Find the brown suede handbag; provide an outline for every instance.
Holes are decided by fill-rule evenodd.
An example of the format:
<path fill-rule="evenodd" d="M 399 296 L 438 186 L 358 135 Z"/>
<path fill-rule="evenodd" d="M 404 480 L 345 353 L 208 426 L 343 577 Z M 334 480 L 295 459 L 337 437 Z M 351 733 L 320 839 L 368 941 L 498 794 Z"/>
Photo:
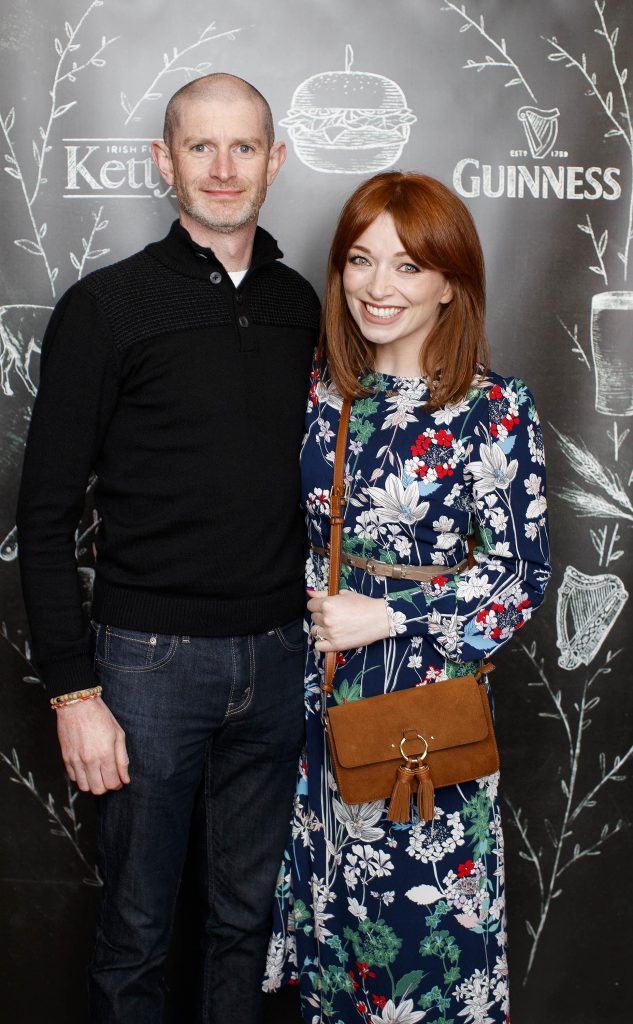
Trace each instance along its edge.
<path fill-rule="evenodd" d="M 356 804 L 391 798 L 387 818 L 395 822 L 409 822 L 412 796 L 416 795 L 419 821 L 431 821 L 434 816 L 434 789 L 470 781 L 496 772 L 499 768 L 499 758 L 487 693 L 482 679 L 495 666 L 486 663 L 474 674 L 358 700 L 327 708 L 327 696 L 333 692 L 333 681 L 336 668 L 336 652 L 326 652 L 321 698 L 322 714 L 334 774 L 340 795 L 346 803 Z M 330 495 L 329 595 L 338 595 L 342 552 L 342 530 L 346 501 L 344 481 L 344 463 L 351 403 L 345 400 L 342 408 L 336 447 L 333 484 Z"/>

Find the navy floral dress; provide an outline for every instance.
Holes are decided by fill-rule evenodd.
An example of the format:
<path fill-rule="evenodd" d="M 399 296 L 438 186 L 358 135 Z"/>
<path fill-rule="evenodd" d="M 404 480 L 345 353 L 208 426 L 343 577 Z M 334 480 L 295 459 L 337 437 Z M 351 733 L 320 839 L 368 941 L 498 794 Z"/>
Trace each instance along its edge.
<path fill-rule="evenodd" d="M 436 791 L 435 820 L 430 823 L 393 824 L 387 821 L 385 801 L 350 806 L 341 801 L 331 769 L 319 712 L 323 658 L 310 642 L 306 670 L 307 746 L 300 767 L 289 845 L 279 877 L 264 989 L 271 991 L 286 983 L 299 983 L 306 1024 L 504 1024 L 509 1018 L 504 899 L 503 837 L 497 800 L 498 775 Z M 549 574 L 543 441 L 532 394 L 520 380 L 489 373 L 476 376 L 465 399 L 429 414 L 422 408 L 429 395 L 424 378 L 398 378 L 376 373 L 367 380 L 373 392 L 353 404 L 346 456 L 346 476 L 351 488 L 344 526 L 344 551 L 389 562 L 437 565 L 437 576 L 429 583 L 397 581 L 343 565 L 341 585 L 370 597 L 386 597 L 395 637 L 340 655 L 331 701 L 341 703 L 467 674 L 524 626 L 542 600 Z M 331 383 L 314 370 L 302 459 L 303 496 L 312 544 L 324 548 L 329 536 L 329 496 L 341 399 Z M 311 552 L 307 561 L 307 586 L 327 590 L 328 560 Z M 454 566 L 467 556 L 467 535 L 477 529 L 476 565 L 456 575 L 443 575 L 442 566 Z"/>

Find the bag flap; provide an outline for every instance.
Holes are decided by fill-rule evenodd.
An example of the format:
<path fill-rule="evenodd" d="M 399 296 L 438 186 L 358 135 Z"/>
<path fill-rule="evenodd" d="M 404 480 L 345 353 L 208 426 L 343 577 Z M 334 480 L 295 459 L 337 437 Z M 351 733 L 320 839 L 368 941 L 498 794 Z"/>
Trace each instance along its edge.
<path fill-rule="evenodd" d="M 405 748 L 408 756 L 413 756 L 424 751 L 424 745 L 413 737 L 416 732 L 425 737 L 430 752 L 482 741 L 488 734 L 488 724 L 482 698 L 487 701 L 487 694 L 471 675 L 355 701 L 328 709 L 329 728 L 339 762 L 344 769 L 401 759 L 400 744 L 404 733 L 411 737 Z"/>

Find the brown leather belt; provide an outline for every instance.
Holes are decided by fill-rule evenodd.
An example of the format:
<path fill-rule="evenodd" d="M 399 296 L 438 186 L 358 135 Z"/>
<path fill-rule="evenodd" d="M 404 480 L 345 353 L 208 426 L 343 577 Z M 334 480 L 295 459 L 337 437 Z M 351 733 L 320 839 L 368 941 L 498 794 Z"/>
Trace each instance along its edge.
<path fill-rule="evenodd" d="M 342 553 L 341 560 L 344 564 L 361 569 L 373 576 L 387 577 L 399 580 L 411 580 L 421 582 L 428 582 L 439 576 L 449 576 L 463 571 L 469 565 L 466 558 L 456 566 L 450 567 L 439 565 L 414 566 L 398 563 L 389 563 L 344 553 Z M 317 554 L 323 557 L 329 557 L 329 551 L 311 543 L 310 548 Z"/>

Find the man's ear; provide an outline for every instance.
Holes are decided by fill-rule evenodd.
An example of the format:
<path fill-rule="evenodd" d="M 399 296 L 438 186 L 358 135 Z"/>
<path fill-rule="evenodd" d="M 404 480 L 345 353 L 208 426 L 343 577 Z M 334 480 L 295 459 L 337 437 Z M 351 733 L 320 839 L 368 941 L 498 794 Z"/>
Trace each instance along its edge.
<path fill-rule="evenodd" d="M 269 152 L 267 171 L 267 183 L 269 187 L 272 184 L 286 159 L 286 144 L 280 141 L 273 144 Z"/>
<path fill-rule="evenodd" d="M 174 182 L 174 175 L 173 164 L 169 148 L 163 140 L 154 140 L 151 144 L 151 149 L 152 157 L 163 179 L 169 186 L 173 186 Z"/>

